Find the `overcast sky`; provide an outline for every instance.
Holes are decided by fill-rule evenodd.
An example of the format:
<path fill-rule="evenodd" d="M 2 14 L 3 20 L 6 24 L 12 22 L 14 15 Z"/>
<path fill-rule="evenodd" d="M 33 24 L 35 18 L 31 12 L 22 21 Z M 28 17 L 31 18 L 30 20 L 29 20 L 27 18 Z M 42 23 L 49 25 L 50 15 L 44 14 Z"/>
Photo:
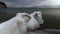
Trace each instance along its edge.
<path fill-rule="evenodd" d="M 6 3 L 8 7 L 60 7 L 60 0 L 0 0 L 1 1 Z"/>

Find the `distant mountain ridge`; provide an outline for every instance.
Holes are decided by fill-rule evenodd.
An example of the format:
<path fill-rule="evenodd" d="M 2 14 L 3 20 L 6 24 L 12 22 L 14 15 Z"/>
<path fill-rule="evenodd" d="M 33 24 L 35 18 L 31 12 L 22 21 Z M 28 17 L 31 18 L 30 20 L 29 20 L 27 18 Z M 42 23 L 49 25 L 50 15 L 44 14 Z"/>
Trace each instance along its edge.
<path fill-rule="evenodd" d="M 55 5 L 53 6 L 40 6 L 28 7 L 22 7 L 12 6 L 8 6 L 8 8 L 60 8 L 60 5 Z"/>

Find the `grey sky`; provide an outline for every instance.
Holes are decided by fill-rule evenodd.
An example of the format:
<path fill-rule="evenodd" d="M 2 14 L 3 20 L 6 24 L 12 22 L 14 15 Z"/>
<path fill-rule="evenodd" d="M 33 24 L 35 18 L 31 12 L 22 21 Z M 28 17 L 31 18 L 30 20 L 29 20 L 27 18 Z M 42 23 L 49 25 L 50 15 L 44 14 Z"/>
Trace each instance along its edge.
<path fill-rule="evenodd" d="M 45 6 L 50 7 L 56 7 L 60 6 L 60 0 L 0 0 L 1 1 L 5 2 L 6 3 L 8 7 L 47 7 Z"/>

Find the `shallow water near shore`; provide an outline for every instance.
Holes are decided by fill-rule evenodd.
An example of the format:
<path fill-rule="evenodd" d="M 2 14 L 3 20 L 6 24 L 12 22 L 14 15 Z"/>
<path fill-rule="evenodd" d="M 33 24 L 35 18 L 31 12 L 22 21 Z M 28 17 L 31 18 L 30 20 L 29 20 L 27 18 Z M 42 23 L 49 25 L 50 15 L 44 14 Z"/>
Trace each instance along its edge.
<path fill-rule="evenodd" d="M 46 29 L 44 30 L 40 30 L 33 32 L 29 32 L 26 34 L 60 34 L 60 29 Z"/>

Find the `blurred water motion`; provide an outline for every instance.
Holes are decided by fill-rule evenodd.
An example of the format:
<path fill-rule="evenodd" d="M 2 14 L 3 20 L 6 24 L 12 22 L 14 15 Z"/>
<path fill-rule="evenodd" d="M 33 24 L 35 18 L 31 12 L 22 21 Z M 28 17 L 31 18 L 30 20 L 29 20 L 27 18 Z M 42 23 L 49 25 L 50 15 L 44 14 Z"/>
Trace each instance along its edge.
<path fill-rule="evenodd" d="M 60 34 L 60 29 L 46 29 L 44 30 L 40 30 L 33 32 L 29 32 L 26 34 Z"/>
<path fill-rule="evenodd" d="M 8 8 L 6 9 L 0 9 L 0 22 L 6 21 L 7 20 L 13 17 L 14 17 L 17 12 L 25 12 L 30 14 L 31 13 L 35 11 L 41 11 L 42 13 L 43 18 L 44 20 L 44 24 L 41 25 L 41 29 L 45 29 L 46 28 L 51 29 L 55 29 L 53 28 L 58 29 L 60 28 L 60 8 Z"/>

